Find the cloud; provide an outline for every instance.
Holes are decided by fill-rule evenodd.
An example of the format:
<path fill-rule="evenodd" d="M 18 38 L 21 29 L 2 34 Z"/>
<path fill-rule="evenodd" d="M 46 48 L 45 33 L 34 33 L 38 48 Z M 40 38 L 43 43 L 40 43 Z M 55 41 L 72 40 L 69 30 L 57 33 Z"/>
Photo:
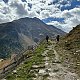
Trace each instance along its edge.
<path fill-rule="evenodd" d="M 18 17 L 22 17 L 28 15 L 28 7 L 25 2 L 23 3 L 19 0 L 20 1 L 16 1 L 9 3 L 9 7 L 15 9 L 15 11 L 18 16 Z"/>
<path fill-rule="evenodd" d="M 20 0 L 13 0 L 15 1 L 11 0 L 7 3 L 7 4 L 2 1 L 0 3 L 0 15 L 1 19 L 0 17 L 0 23 L 8 22 L 13 20 L 18 19 L 22 17 L 28 16 L 28 10 L 29 8 L 27 4 L 25 3 L 27 2 L 23 2 Z M 3 17 L 2 18 L 2 16 L 3 16 Z"/>
<path fill-rule="evenodd" d="M 6 22 L 10 21 L 10 17 L 8 17 L 9 11 L 9 9 L 7 5 L 2 1 L 0 1 L 0 23 Z M 7 14 L 7 15 L 6 16 L 6 14 Z"/>
<path fill-rule="evenodd" d="M 9 1 L 7 0 L 2 0 L 6 3 Z"/>
<path fill-rule="evenodd" d="M 80 24 L 80 0 L 8 0 L 8 3 L 3 2 L 3 0 L 0 0 L 0 23 L 8 22 L 13 20 L 18 19 L 22 17 L 29 17 L 31 18 L 36 17 L 42 20 L 45 19 L 54 18 L 54 19 L 56 18 L 55 22 L 54 20 L 52 20 L 46 24 L 51 24 L 57 27 L 58 27 L 63 30 L 68 31 L 72 29 L 72 27 L 78 25 L 76 24 Z M 64 21 L 62 22 L 58 21 L 58 19 L 64 19 Z"/>
<path fill-rule="evenodd" d="M 62 16 L 64 18 L 64 22 L 63 23 L 56 21 L 52 21 L 48 23 L 46 23 L 50 25 L 50 24 L 54 25 L 63 30 L 67 32 L 69 32 L 72 28 L 73 27 L 74 27 L 79 24 L 80 24 L 80 8 L 73 8 L 75 9 L 67 10 L 66 10 L 60 13 L 58 13 L 62 19 Z M 61 26 L 62 26 L 62 27 L 61 28 Z"/>

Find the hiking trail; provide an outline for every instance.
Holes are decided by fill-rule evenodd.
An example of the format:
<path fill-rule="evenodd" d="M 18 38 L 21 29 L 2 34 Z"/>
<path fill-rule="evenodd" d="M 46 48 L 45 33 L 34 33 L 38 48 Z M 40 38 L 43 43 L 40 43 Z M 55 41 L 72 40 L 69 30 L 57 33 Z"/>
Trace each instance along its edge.
<path fill-rule="evenodd" d="M 80 80 L 80 79 L 76 73 L 73 73 L 67 70 L 67 68 L 62 65 L 60 61 L 59 56 L 57 52 L 54 48 L 55 46 L 55 42 L 53 41 L 50 42 L 53 43 L 49 46 L 47 48 L 42 54 L 43 57 L 44 55 L 44 64 L 40 65 L 33 65 L 33 69 L 30 71 L 33 71 L 35 73 L 36 77 L 32 79 L 35 80 Z"/>

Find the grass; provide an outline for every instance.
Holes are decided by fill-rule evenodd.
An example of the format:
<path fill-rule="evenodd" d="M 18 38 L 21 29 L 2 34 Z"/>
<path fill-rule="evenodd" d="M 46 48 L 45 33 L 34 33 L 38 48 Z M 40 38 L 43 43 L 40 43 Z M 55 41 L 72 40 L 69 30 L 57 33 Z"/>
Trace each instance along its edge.
<path fill-rule="evenodd" d="M 28 51 L 28 55 L 32 54 L 31 55 L 33 56 L 31 56 L 27 59 L 25 60 L 23 64 L 19 65 L 16 70 L 17 71 L 16 74 L 12 72 L 9 74 L 8 75 L 6 78 L 8 80 L 32 80 L 33 77 L 35 77 L 35 73 L 31 71 L 32 65 L 36 65 L 43 64 L 45 62 L 43 60 L 44 56 L 43 58 L 42 54 L 47 47 L 47 46 L 51 44 L 50 41 L 48 44 L 44 41 L 40 43 L 36 50 L 32 53 L 31 52 L 29 53 Z M 42 62 L 43 62 L 43 63 L 42 63 Z"/>
<path fill-rule="evenodd" d="M 48 51 L 47 56 L 51 58 L 51 59 L 55 57 L 54 51 L 53 50 L 49 50 L 49 53 Z"/>

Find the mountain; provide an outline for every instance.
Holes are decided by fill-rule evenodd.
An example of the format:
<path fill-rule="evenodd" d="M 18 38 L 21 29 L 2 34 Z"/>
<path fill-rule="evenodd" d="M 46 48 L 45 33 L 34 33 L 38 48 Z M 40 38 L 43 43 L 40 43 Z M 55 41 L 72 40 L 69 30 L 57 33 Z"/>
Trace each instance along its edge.
<path fill-rule="evenodd" d="M 78 25 L 72 29 L 65 37 L 66 42 L 66 46 L 70 49 L 75 50 L 73 49 L 78 50 L 79 50 L 80 46 L 80 25 Z"/>
<path fill-rule="evenodd" d="M 68 70 L 74 73 L 77 73 L 79 76 L 80 78 L 80 24 L 78 25 L 72 29 L 69 33 L 64 36 L 60 38 L 60 42 L 58 44 L 57 43 L 55 48 L 57 52 L 58 52 L 60 56 L 60 60 L 61 60 L 63 65 L 68 68 Z"/>
<path fill-rule="evenodd" d="M 30 45 L 36 45 L 36 42 L 40 41 L 40 40 L 46 36 L 48 33 L 48 35 L 53 37 L 59 34 L 62 35 L 66 34 L 65 33 L 65 32 L 55 27 L 50 25 L 51 26 L 47 25 L 39 19 L 37 18 L 31 18 L 25 17 L 27 18 L 23 18 L 16 20 L 15 20 L 11 22 L 0 24 L 0 58 L 10 57 L 12 53 L 13 54 L 14 54 L 18 53 L 17 54 L 21 52 L 22 51 L 26 50 L 29 44 Z"/>

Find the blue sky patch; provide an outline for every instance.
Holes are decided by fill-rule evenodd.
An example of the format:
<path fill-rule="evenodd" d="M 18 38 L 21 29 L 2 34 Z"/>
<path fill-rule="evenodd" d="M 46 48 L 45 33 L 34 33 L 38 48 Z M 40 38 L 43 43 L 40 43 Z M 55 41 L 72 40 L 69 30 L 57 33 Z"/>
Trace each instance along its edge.
<path fill-rule="evenodd" d="M 74 8 L 80 6 L 80 1 L 74 0 L 71 1 L 71 6 L 67 6 L 63 5 L 61 8 L 61 11 L 73 9 Z"/>
<path fill-rule="evenodd" d="M 44 23 L 48 23 L 52 21 L 64 22 L 64 18 L 57 18 L 49 17 L 51 18 L 47 18 L 42 20 Z"/>
<path fill-rule="evenodd" d="M 26 0 L 22 0 L 24 2 L 28 2 Z"/>
<path fill-rule="evenodd" d="M 7 0 L 2 0 L 6 3 L 9 1 Z"/>
<path fill-rule="evenodd" d="M 30 3 L 28 3 L 28 5 L 31 9 L 32 8 L 32 4 Z"/>

